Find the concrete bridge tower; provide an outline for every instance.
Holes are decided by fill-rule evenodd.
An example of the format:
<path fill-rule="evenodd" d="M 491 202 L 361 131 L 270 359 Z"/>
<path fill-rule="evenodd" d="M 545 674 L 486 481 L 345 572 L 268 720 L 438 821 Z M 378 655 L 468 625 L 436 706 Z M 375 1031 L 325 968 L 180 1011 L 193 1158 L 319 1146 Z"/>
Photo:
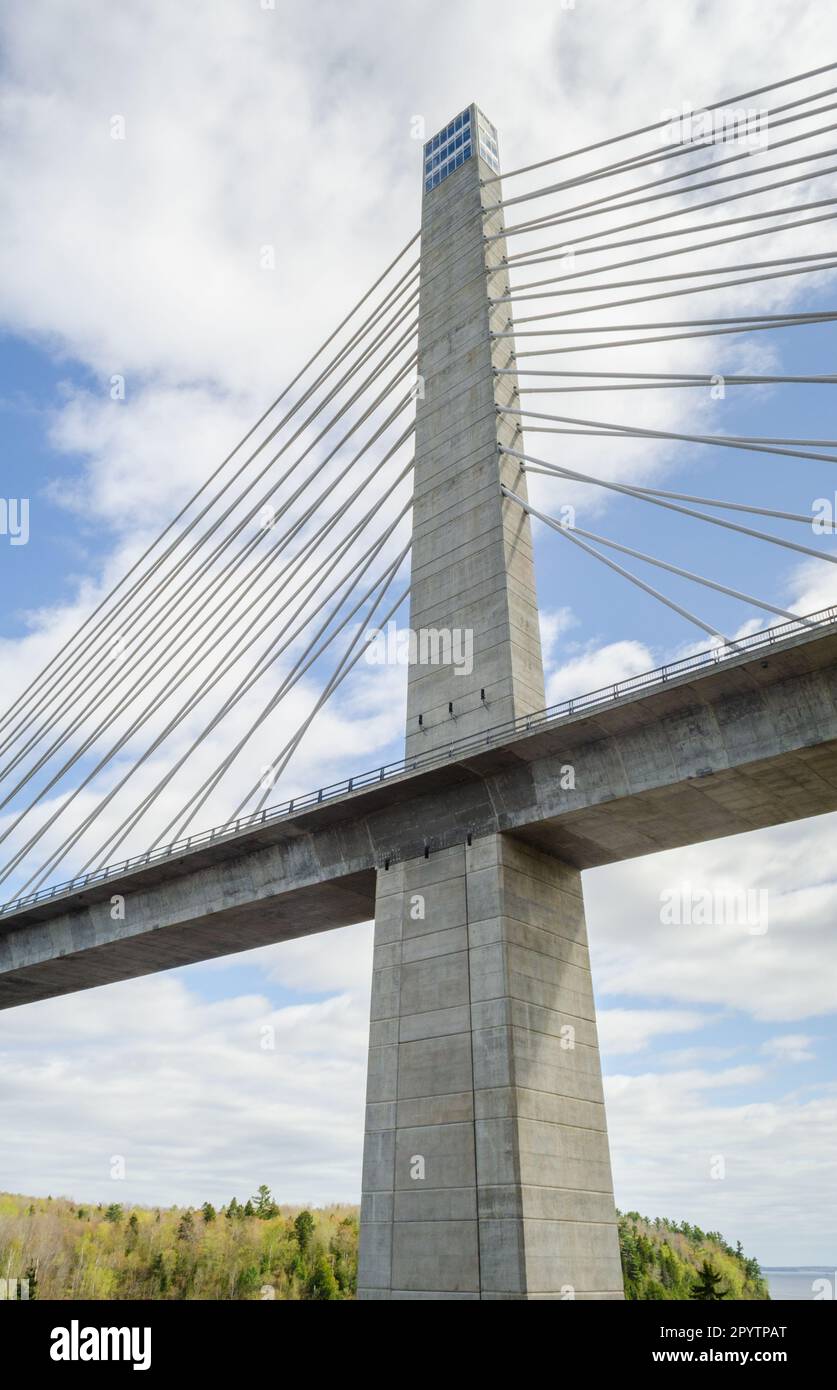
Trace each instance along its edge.
<path fill-rule="evenodd" d="M 428 855 L 392 864 L 378 873 L 362 1204 L 359 1297 L 365 1299 L 620 1299 L 623 1292 L 580 874 L 576 869 L 510 835 L 491 833 L 433 852 L 433 825 L 427 825 Z M 501 230 L 499 158 L 495 129 L 473 104 L 425 145 L 419 340 L 423 394 L 417 405 L 410 628 L 430 634 L 423 654 L 448 658 L 409 668 L 406 752 L 422 754 L 546 705 L 529 519 L 501 499 L 500 482 L 525 492 L 516 464 L 497 449 L 513 442 L 515 426 L 496 412 L 516 391 L 516 376 L 495 374 L 513 364 L 509 338 L 491 339 L 509 323 L 508 305 L 491 305 L 507 288 L 504 240 L 486 241 L 485 234 Z"/>

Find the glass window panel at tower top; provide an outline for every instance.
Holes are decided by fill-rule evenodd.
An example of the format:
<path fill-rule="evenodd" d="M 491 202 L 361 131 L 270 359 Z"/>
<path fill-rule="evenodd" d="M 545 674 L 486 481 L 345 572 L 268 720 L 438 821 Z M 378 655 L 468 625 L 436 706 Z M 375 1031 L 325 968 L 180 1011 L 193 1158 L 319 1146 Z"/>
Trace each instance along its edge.
<path fill-rule="evenodd" d="M 499 159 L 497 130 L 476 106 L 468 108 L 458 115 L 446 126 L 425 143 L 423 169 L 425 191 L 430 191 L 477 151 L 493 171 L 499 174 Z"/>

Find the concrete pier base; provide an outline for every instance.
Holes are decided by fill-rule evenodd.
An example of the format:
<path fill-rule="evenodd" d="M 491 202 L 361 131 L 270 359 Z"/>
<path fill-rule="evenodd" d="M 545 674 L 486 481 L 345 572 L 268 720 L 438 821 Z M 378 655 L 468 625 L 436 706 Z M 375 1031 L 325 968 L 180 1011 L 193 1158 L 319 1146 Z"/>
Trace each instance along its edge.
<path fill-rule="evenodd" d="M 548 854 L 501 834 L 390 867 L 378 875 L 358 1292 L 360 1299 L 622 1299 L 623 1292 L 580 874 Z"/>

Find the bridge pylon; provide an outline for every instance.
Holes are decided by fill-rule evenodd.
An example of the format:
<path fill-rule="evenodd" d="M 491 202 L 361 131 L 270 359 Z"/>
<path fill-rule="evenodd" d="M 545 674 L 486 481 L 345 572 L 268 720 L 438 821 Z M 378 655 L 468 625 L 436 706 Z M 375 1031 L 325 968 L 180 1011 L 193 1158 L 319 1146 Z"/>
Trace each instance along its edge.
<path fill-rule="evenodd" d="M 427 855 L 378 870 L 358 1288 L 360 1299 L 621 1299 L 623 1289 L 580 873 L 553 855 L 493 829 L 433 852 L 433 825 L 426 825 Z M 406 755 L 442 750 L 449 743 L 546 706 L 529 517 L 502 500 L 502 483 L 525 497 L 525 480 L 501 446 L 515 447 L 514 419 L 497 411 L 517 395 L 512 338 L 492 336 L 510 327 L 507 277 L 502 218 L 497 131 L 473 104 L 425 144 L 410 624 L 413 656 L 408 679 Z"/>

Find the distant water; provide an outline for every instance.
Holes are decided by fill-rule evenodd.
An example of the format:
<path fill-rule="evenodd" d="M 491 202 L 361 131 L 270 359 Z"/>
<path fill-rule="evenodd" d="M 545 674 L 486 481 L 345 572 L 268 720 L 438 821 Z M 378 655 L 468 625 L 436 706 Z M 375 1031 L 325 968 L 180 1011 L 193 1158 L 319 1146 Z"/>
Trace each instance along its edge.
<path fill-rule="evenodd" d="M 763 1268 L 762 1272 L 768 1284 L 771 1299 L 780 1300 L 812 1300 L 816 1298 L 834 1299 L 837 1295 L 837 1260 L 832 1267 L 783 1267 Z M 827 1281 L 827 1288 L 817 1281 Z"/>

